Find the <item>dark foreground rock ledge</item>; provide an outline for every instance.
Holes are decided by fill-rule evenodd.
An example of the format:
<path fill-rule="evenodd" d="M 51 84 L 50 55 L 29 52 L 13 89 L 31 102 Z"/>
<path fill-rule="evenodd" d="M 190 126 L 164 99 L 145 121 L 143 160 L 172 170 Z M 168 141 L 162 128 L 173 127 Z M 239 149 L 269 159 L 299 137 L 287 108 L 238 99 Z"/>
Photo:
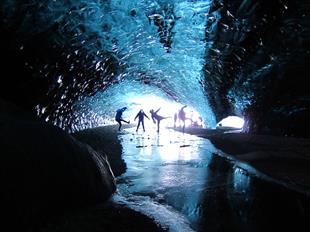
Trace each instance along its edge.
<path fill-rule="evenodd" d="M 126 164 L 122 157 L 122 148 L 121 144 L 118 140 L 118 134 L 120 133 L 117 125 L 110 125 L 94 128 L 88 129 L 76 132 L 77 133 L 71 134 L 78 140 L 89 145 L 100 154 L 104 157 L 106 157 L 110 164 L 113 172 L 116 177 L 122 174 L 126 171 Z M 131 127 L 131 125 L 123 125 L 123 129 L 126 128 Z"/>
<path fill-rule="evenodd" d="M 0 104 L 0 143 L 1 151 L 0 160 L 1 166 L 0 179 L 1 183 L 0 200 L 1 208 L 4 213 L 2 221 L 8 224 L 10 228 L 18 227 L 23 229 L 30 228 L 65 210 L 86 207 L 106 202 L 115 191 L 116 187 L 113 174 L 107 161 L 89 146 L 80 142 L 64 131 L 37 118 L 33 115 L 25 113 L 7 104 Z"/>
<path fill-rule="evenodd" d="M 74 232 L 105 231 L 109 232 L 148 231 L 152 232 L 165 231 L 150 218 L 123 205 L 117 204 L 109 200 L 116 189 L 113 173 L 103 153 L 99 153 L 87 145 L 79 141 L 62 130 L 43 121 L 31 113 L 22 110 L 0 99 L 0 145 L 1 149 L 0 158 L 1 165 L 0 172 L 1 187 L 0 192 L 0 201 L 2 213 L 1 226 L 5 231 Z M 113 126 L 109 132 L 98 135 L 105 141 L 100 140 L 101 147 L 105 147 L 105 153 L 113 154 L 116 161 L 121 158 L 121 147 L 117 138 L 117 133 Z M 87 141 L 92 141 L 91 131 L 78 133 Z M 119 173 L 125 172 L 124 162 L 120 160 L 121 167 Z M 96 137 L 97 131 L 92 134 Z"/>
<path fill-rule="evenodd" d="M 54 218 L 48 223 L 39 229 L 39 231 L 50 232 L 91 232 L 95 231 L 116 232 L 164 232 L 169 230 L 162 228 L 151 219 L 144 215 L 140 213 L 130 209 L 126 206 L 114 203 L 114 202 L 109 201 L 104 204 L 89 208 L 75 211 L 71 211 L 67 212 L 60 216 Z"/>

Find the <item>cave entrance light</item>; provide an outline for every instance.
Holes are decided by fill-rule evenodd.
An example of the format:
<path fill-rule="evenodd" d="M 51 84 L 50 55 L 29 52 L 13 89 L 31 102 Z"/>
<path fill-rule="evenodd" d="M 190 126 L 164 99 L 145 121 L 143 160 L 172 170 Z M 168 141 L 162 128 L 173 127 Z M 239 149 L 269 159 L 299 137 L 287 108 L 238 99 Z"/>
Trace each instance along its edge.
<path fill-rule="evenodd" d="M 169 117 L 169 118 L 162 120 L 160 127 L 162 129 L 166 127 L 174 127 L 174 116 L 180 109 L 183 105 L 174 101 L 168 100 L 158 96 L 152 95 L 138 95 L 128 100 L 127 104 L 128 108 L 124 114 L 124 118 L 130 118 L 131 123 L 132 122 L 137 124 L 138 120 L 134 121 L 136 115 L 140 109 L 143 109 L 144 111 L 149 117 L 151 119 L 150 111 L 151 109 L 156 110 L 160 108 L 158 114 L 165 117 Z M 188 118 L 185 123 L 187 127 L 191 126 L 195 126 L 202 127 L 204 126 L 202 118 L 198 112 L 194 109 L 189 106 L 184 109 Z M 147 129 L 155 130 L 156 126 L 151 120 L 145 119 L 146 130 Z M 176 125 L 177 127 L 181 125 L 178 119 Z"/>
<path fill-rule="evenodd" d="M 235 116 L 229 116 L 223 119 L 218 123 L 217 124 L 217 128 L 220 129 L 230 128 L 233 129 L 242 129 L 244 125 L 245 122 L 243 118 Z"/>

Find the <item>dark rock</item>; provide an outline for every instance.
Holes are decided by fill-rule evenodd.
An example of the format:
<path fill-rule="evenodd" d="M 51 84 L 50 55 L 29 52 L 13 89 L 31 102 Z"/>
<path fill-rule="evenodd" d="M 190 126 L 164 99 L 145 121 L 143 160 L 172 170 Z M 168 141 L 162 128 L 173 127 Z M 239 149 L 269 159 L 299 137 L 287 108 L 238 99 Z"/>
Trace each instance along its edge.
<path fill-rule="evenodd" d="M 1 151 L 0 160 L 1 164 L 0 177 L 1 182 L 0 203 L 5 216 L 3 221 L 8 223 L 12 227 L 19 227 L 24 229 L 37 225 L 51 216 L 57 214 L 66 209 L 79 208 L 105 202 L 109 198 L 116 188 L 113 174 L 110 169 L 108 162 L 89 146 L 81 143 L 65 132 L 61 129 L 54 126 L 38 120 L 31 120 L 36 117 L 30 114 L 26 117 L 18 118 L 16 113 L 18 109 L 7 105 L 1 104 L 1 109 L 6 109 L 6 112 L 15 111 L 14 117 L 10 118 L 10 114 L 0 110 L 0 143 Z"/>
<path fill-rule="evenodd" d="M 147 231 L 152 232 L 169 231 L 166 229 L 162 228 L 151 219 L 146 216 L 127 207 L 123 205 L 110 202 L 108 202 L 103 205 L 100 205 L 83 210 L 69 212 L 64 215 L 60 217 L 55 218 L 48 223 L 50 224 L 42 226 L 39 231 L 50 232 L 83 232 L 96 231 L 119 232 L 139 232 L 139 231 L 143 232 Z"/>
<path fill-rule="evenodd" d="M 111 166 L 111 168 L 115 176 L 118 176 L 122 174 L 126 171 L 126 164 L 122 157 L 122 147 L 118 139 L 118 134 L 120 133 L 118 130 L 118 126 L 105 126 L 103 127 L 99 127 L 76 132 L 76 133 L 71 134 L 76 138 L 84 143 L 88 144 L 102 156 L 107 158 Z M 129 125 L 123 125 L 123 129 L 131 126 Z"/>
<path fill-rule="evenodd" d="M 309 11 L 309 5 L 303 0 L 296 1 L 290 0 L 284 2 L 275 0 L 268 1 L 233 1 L 223 0 L 220 7 L 213 6 L 210 11 L 206 32 L 206 40 L 214 42 L 212 46 L 206 49 L 205 80 L 205 90 L 218 121 L 230 115 L 239 114 L 247 119 L 247 128 L 249 132 L 278 135 L 287 135 L 297 137 L 309 137 L 309 123 L 308 119 L 310 114 L 308 85 L 305 84 L 308 77 L 310 59 L 309 52 L 309 41 L 306 36 L 309 32 L 309 15 L 305 13 Z M 214 17 L 215 12 L 222 17 Z"/>

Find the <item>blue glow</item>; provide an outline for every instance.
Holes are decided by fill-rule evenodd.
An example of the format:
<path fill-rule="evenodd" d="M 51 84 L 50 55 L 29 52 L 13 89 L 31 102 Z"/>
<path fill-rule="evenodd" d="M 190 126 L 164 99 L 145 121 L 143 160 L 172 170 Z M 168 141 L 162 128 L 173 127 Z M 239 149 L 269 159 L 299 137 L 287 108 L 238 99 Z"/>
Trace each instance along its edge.
<path fill-rule="evenodd" d="M 205 58 L 206 52 L 210 44 L 205 42 L 206 24 L 209 17 L 219 18 L 219 14 L 214 12 L 209 16 L 209 10 L 213 1 L 198 0 L 194 1 L 178 0 L 155 1 L 151 0 L 113 0 L 109 1 L 91 0 L 73 0 L 69 1 L 51 0 L 43 2 L 35 0 L 31 2 L 34 6 L 38 5 L 38 9 L 32 14 L 27 14 L 23 20 L 23 34 L 30 36 L 47 31 L 56 25 L 55 33 L 50 34 L 50 42 L 66 48 L 64 56 L 71 62 L 70 70 L 81 65 L 86 58 L 91 60 L 83 68 L 89 70 L 89 75 L 95 72 L 97 76 L 102 75 L 103 86 L 111 86 L 92 96 L 80 98 L 74 105 L 73 127 L 77 130 L 102 124 L 108 119 L 119 105 L 127 105 L 134 104 L 131 99 L 154 96 L 158 96 L 166 101 L 172 101 L 176 104 L 188 105 L 201 116 L 208 127 L 216 127 L 216 122 L 214 114 L 210 106 L 203 87 Z M 64 76 L 55 78 L 59 89 L 68 77 L 74 86 L 80 84 L 81 91 L 95 84 L 87 82 L 92 77 L 79 75 L 75 76 Z M 5 17 L 7 21 L 14 22 L 18 1 L 11 0 L 7 5 Z M 42 114 L 44 106 L 36 107 L 38 114 Z M 61 99 L 66 99 L 68 91 L 62 91 Z M 115 63 L 108 73 L 112 56 Z M 72 57 L 77 57 L 75 61 L 71 61 Z"/>
<path fill-rule="evenodd" d="M 206 46 L 204 41 L 205 35 L 205 31 L 206 15 L 210 7 L 211 1 L 112 1 L 109 5 L 109 14 L 105 14 L 104 20 L 109 26 L 108 34 L 109 38 L 114 38 L 113 42 L 106 49 L 113 51 L 120 63 L 124 64 L 124 70 L 117 74 L 117 78 L 120 82 L 109 87 L 106 91 L 97 93 L 95 96 L 82 99 L 76 104 L 76 108 L 80 112 L 87 108 L 98 114 L 112 118 L 115 110 L 119 107 L 127 106 L 135 111 L 142 106 L 135 103 L 136 99 L 149 98 L 155 95 L 168 102 L 174 101 L 175 108 L 181 105 L 186 104 L 201 116 L 208 127 L 215 127 L 216 124 L 215 117 L 210 107 L 206 96 L 200 83 L 203 79 L 203 75 L 202 71 L 204 63 L 204 58 Z M 168 15 L 175 23 L 171 32 L 173 36 L 170 52 L 168 52 L 161 40 L 157 27 L 152 20 L 148 20 L 147 15 L 154 17 L 154 11 L 164 16 L 167 15 L 163 9 L 168 6 L 172 8 L 173 14 Z M 134 9 L 135 15 L 130 14 Z"/>
<path fill-rule="evenodd" d="M 174 101 L 165 94 L 160 89 L 145 85 L 141 86 L 138 82 L 125 80 L 119 84 L 113 85 L 105 91 L 98 93 L 92 97 L 83 99 L 82 101 L 76 104 L 76 108 L 77 112 L 81 112 L 80 108 L 87 108 L 90 113 L 89 113 L 85 120 L 88 121 L 96 114 L 100 120 L 97 120 L 99 126 L 103 124 L 115 124 L 114 118 L 116 109 L 126 106 L 129 108 L 124 112 L 123 116 L 133 122 L 135 116 L 140 109 L 143 109 L 150 118 L 149 110 L 153 109 L 155 110 L 161 107 L 159 114 L 163 116 L 172 117 L 162 121 L 161 125 L 162 127 L 169 126 L 173 126 L 173 116 L 183 105 Z M 191 107 L 187 107 L 186 109 L 187 117 L 192 116 L 193 121 L 198 120 L 199 115 L 201 114 Z M 145 121 L 147 127 L 152 126 L 153 122 L 148 120 Z"/>

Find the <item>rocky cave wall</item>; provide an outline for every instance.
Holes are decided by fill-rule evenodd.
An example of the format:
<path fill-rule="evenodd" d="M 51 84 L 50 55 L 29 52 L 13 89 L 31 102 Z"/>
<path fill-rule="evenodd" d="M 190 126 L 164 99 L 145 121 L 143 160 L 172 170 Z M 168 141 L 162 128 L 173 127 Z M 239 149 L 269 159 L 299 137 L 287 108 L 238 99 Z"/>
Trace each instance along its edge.
<path fill-rule="evenodd" d="M 215 1 L 208 17 L 206 32 L 206 38 L 209 48 L 206 53 L 205 76 L 205 88 L 211 105 L 219 119 L 233 113 L 244 115 L 249 122 L 247 129 L 252 132 L 284 135 L 309 137 L 310 99 L 308 86 L 306 82 L 309 75 L 310 54 L 309 45 L 309 30 L 310 26 L 309 15 L 310 4 L 306 1 L 280 1 L 276 0 L 266 1 L 253 1 L 249 0 L 237 1 L 223 0 L 225 1 Z"/>

